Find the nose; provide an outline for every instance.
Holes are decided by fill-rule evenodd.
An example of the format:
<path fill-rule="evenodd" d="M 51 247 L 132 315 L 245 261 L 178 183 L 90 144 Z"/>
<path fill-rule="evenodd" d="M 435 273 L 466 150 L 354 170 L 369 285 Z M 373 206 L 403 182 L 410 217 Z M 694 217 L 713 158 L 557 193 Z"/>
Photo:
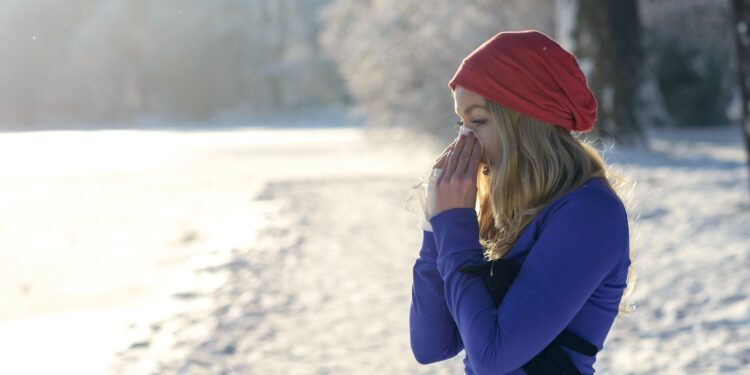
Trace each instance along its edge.
<path fill-rule="evenodd" d="M 481 139 L 478 134 L 477 132 L 470 128 L 463 125 L 462 125 L 459 130 L 459 136 L 463 134 L 464 135 L 468 136 L 469 133 L 473 133 L 476 139 L 479 143 L 482 148 L 482 152 L 483 150 L 483 145 Z"/>

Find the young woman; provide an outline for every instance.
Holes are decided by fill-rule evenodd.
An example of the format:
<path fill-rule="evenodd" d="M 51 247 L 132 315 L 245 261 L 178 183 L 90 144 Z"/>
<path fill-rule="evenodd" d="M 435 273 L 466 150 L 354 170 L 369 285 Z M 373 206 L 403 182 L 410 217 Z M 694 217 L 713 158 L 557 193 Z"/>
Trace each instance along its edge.
<path fill-rule="evenodd" d="M 611 173 L 597 150 L 573 134 L 588 132 L 594 127 L 597 103 L 574 57 L 542 32 L 531 30 L 496 34 L 466 57 L 449 83 L 462 133 L 437 160 L 424 202 L 423 243 L 413 269 L 412 301 L 410 311 L 410 338 L 414 357 L 422 365 L 451 358 L 464 349 L 466 374 L 591 374 L 596 357 L 618 313 L 625 310 L 623 296 L 631 290 L 630 228 L 626 207 L 617 192 L 625 180 Z"/>

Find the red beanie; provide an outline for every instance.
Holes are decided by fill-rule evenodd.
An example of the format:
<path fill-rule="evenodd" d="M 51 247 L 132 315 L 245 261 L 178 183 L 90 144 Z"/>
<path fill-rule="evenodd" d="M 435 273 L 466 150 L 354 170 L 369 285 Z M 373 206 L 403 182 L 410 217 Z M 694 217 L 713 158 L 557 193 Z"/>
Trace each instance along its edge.
<path fill-rule="evenodd" d="M 457 85 L 461 86 L 486 98 L 530 117 L 577 132 L 588 132 L 593 128 L 596 118 L 597 103 L 574 56 L 565 50 L 555 41 L 543 33 L 535 30 L 498 33 L 478 47 L 464 59 L 448 85 L 454 91 Z"/>

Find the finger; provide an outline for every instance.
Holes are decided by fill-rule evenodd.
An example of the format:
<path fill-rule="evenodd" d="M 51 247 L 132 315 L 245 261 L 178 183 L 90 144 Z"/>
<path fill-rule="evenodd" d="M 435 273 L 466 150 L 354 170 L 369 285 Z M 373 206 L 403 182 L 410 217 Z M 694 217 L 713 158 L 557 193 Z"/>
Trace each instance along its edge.
<path fill-rule="evenodd" d="M 456 168 L 455 173 L 463 175 L 465 174 L 474 148 L 477 142 L 475 137 L 470 135 L 466 138 L 467 140 L 459 156 Z"/>
<path fill-rule="evenodd" d="M 444 164 L 447 159 L 449 152 L 454 148 L 455 144 L 456 143 L 453 143 L 447 147 L 439 157 L 433 167 L 433 169 L 438 168 L 442 168 Z"/>
<path fill-rule="evenodd" d="M 458 139 L 459 138 L 455 138 L 444 150 L 443 153 L 447 154 L 448 151 L 454 148 L 457 143 Z"/>
<path fill-rule="evenodd" d="M 441 164 L 442 173 L 439 175 L 438 179 L 438 183 L 442 182 L 442 181 L 447 174 L 447 171 L 449 163 L 455 152 L 455 147 L 457 144 L 458 138 L 451 146 L 442 163 Z"/>
<path fill-rule="evenodd" d="M 480 145 L 475 145 L 472 151 L 471 157 L 467 171 L 472 177 L 472 179 L 476 182 L 481 154 L 482 149 Z"/>
<path fill-rule="evenodd" d="M 447 154 L 441 166 L 442 171 L 438 177 L 437 182 L 439 184 L 441 183 L 444 178 L 447 174 L 447 166 L 450 159 L 454 150 L 455 149 L 450 149 Z"/>
<path fill-rule="evenodd" d="M 467 136 L 461 135 L 456 145 L 452 151 L 450 156 L 447 162 L 447 167 L 443 174 L 450 177 L 456 170 L 459 158 L 466 144 Z"/>
<path fill-rule="evenodd" d="M 452 143 L 451 143 L 443 150 L 437 160 L 439 160 L 448 154 L 449 151 L 453 148 L 454 144 Z"/>

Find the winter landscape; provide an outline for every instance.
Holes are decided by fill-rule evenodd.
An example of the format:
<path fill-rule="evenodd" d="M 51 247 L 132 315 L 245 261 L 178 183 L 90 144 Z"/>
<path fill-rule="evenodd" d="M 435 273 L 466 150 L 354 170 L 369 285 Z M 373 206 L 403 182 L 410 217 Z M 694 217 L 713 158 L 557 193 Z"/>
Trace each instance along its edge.
<path fill-rule="evenodd" d="M 358 126 L 309 129 L 234 128 L 221 131 L 157 131 L 46 132 L 5 134 L 2 150 L 24 158 L 3 167 L 4 211 L 2 226 L 3 304 L 0 343 L 4 357 L 0 372 L 20 374 L 147 373 L 213 374 L 220 373 L 456 373 L 462 371 L 461 354 L 446 362 L 425 366 L 417 364 L 410 351 L 408 333 L 411 269 L 422 239 L 418 219 L 403 206 L 410 187 L 430 166 L 442 146 L 376 138 Z M 630 301 L 637 309 L 615 323 L 595 368 L 603 373 L 740 373 L 750 365 L 750 275 L 750 220 L 745 157 L 734 126 L 705 131 L 653 132 L 649 150 L 612 147 L 605 154 L 612 164 L 635 182 L 632 214 L 638 218 L 633 253 L 639 277 Z M 126 149 L 145 157 L 142 162 L 111 170 Z M 59 149 L 60 158 L 39 160 L 30 150 L 44 147 Z M 77 158 L 93 153 L 100 156 L 88 164 Z M 115 136 L 122 150 L 106 144 Z"/>
<path fill-rule="evenodd" d="M 464 57 L 497 32 L 536 29 L 552 37 L 573 54 L 598 102 L 596 128 L 586 137 L 603 140 L 598 147 L 612 170 L 632 183 L 624 194 L 631 226 L 631 256 L 636 274 L 632 294 L 625 299 L 635 310 L 618 317 L 593 368 L 601 374 L 750 374 L 750 4 L 750 0 L 517 0 L 435 0 L 427 2 L 392 0 L 162 0 L 0 0 L 0 230 L 0 374 L 124 375 L 181 374 L 462 374 L 464 353 L 430 365 L 418 364 L 410 348 L 409 317 L 413 266 L 422 243 L 420 217 L 407 203 L 412 187 L 429 173 L 437 157 L 457 134 L 455 104 L 447 84 Z"/>

